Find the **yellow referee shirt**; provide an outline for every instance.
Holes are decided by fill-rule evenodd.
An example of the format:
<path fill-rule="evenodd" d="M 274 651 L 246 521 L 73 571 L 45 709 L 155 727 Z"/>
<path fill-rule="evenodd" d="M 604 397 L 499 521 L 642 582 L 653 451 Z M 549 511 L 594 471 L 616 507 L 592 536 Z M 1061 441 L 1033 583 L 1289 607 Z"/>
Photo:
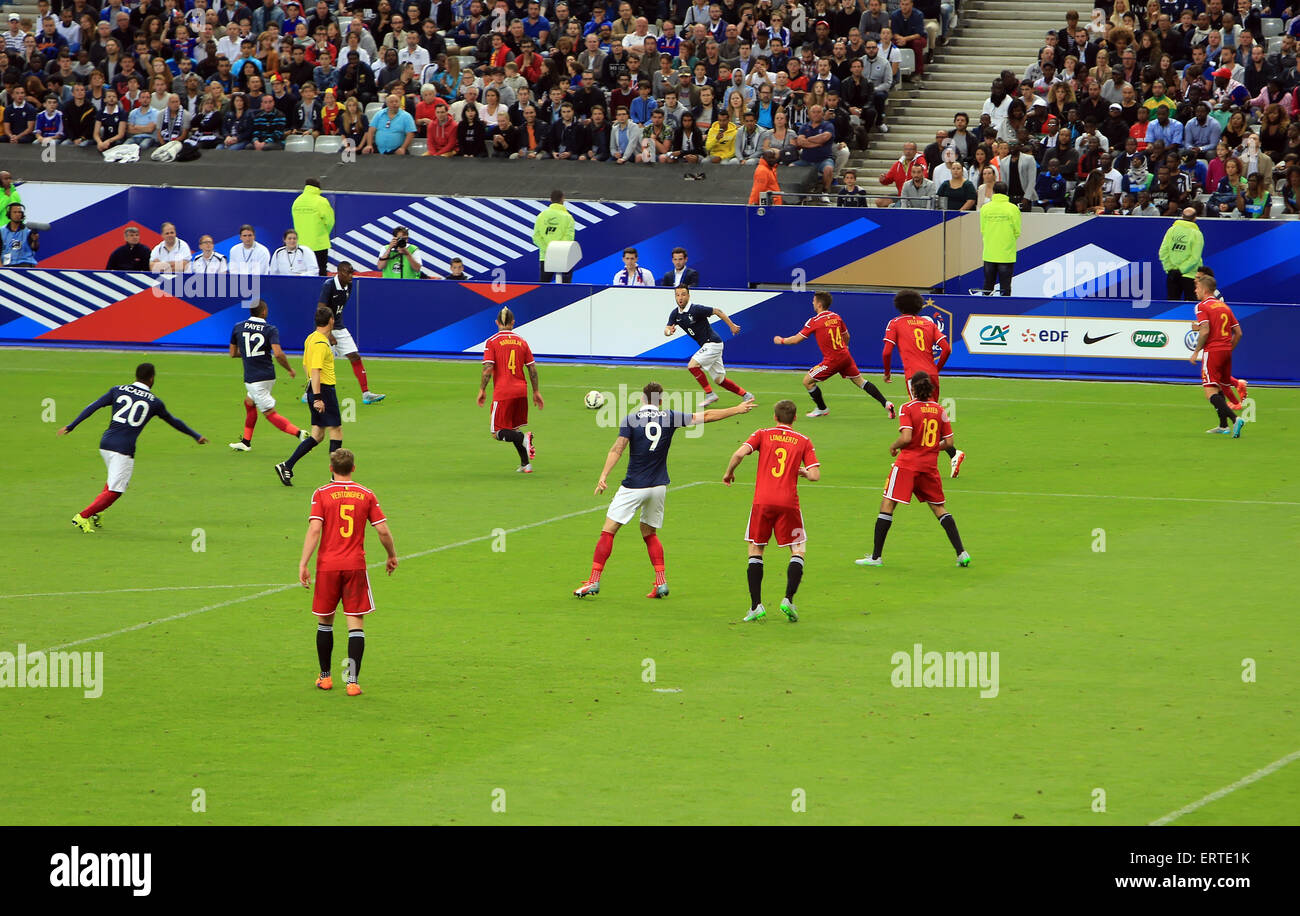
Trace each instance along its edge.
<path fill-rule="evenodd" d="M 319 331 L 315 331 L 305 339 L 303 354 L 303 365 L 310 383 L 310 373 L 313 368 L 321 370 L 320 380 L 322 385 L 336 385 L 336 379 L 332 349 L 327 336 Z"/>

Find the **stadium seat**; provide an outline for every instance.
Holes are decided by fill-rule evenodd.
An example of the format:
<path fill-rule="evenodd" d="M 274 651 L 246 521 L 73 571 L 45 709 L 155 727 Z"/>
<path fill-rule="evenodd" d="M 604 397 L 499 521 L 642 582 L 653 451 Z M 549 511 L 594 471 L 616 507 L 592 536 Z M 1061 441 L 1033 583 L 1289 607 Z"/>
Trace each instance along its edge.
<path fill-rule="evenodd" d="M 300 135 L 293 135 L 285 137 L 285 152 L 292 152 L 301 153 L 305 152 L 309 153 L 313 151 L 315 143 L 312 137 Z"/>
<path fill-rule="evenodd" d="M 365 116 L 368 121 L 372 120 L 375 114 L 382 110 L 384 107 L 383 103 L 377 102 L 373 102 L 366 105 L 364 111 Z"/>
<path fill-rule="evenodd" d="M 423 139 L 414 139 L 409 149 L 409 155 L 422 156 L 427 152 L 427 140 Z"/>
<path fill-rule="evenodd" d="M 1260 20 L 1261 24 L 1261 29 L 1264 37 L 1269 38 L 1282 35 L 1284 30 L 1284 24 L 1282 18 L 1264 18 Z"/>
<path fill-rule="evenodd" d="M 332 154 L 340 152 L 343 146 L 343 138 L 339 136 L 320 136 L 315 139 L 314 151 L 318 153 L 327 153 Z"/>
<path fill-rule="evenodd" d="M 915 52 L 910 48 L 899 49 L 900 57 L 900 62 L 899 73 L 900 77 L 906 78 L 915 72 Z"/>
<path fill-rule="evenodd" d="M 1280 53 L 1283 43 L 1283 36 L 1273 36 L 1266 39 L 1267 44 L 1266 53 L 1271 54 Z"/>

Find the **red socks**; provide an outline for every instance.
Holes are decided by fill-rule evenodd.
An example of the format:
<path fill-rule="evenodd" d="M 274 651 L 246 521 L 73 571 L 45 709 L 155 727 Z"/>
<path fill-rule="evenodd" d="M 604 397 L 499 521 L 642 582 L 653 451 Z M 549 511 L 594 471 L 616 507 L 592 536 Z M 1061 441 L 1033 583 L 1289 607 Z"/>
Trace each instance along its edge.
<path fill-rule="evenodd" d="M 80 513 L 83 518 L 89 518 L 93 515 L 104 511 L 116 501 L 122 494 L 109 490 L 106 485 L 94 501 L 85 509 Z"/>
<path fill-rule="evenodd" d="M 746 394 L 745 390 L 729 379 L 724 379 L 719 384 L 726 390 L 742 397 Z"/>
<path fill-rule="evenodd" d="M 599 538 L 593 557 L 592 571 L 588 582 L 599 582 L 602 571 L 612 551 L 614 540 L 614 534 L 602 531 Z"/>
<path fill-rule="evenodd" d="M 367 373 L 360 358 L 351 362 L 351 367 L 359 383 L 363 393 L 370 391 L 368 384 Z"/>
<path fill-rule="evenodd" d="M 299 436 L 300 430 L 286 418 L 278 413 L 274 410 L 269 410 L 266 415 L 266 419 L 279 430 L 295 437 Z"/>
<path fill-rule="evenodd" d="M 655 586 L 662 585 L 666 583 L 664 550 L 656 533 L 644 537 L 650 559 L 655 572 Z"/>
<path fill-rule="evenodd" d="M 707 393 L 712 393 L 712 388 L 702 368 L 698 367 L 692 367 L 688 366 L 688 370 L 704 390 Z"/>
<path fill-rule="evenodd" d="M 251 443 L 254 427 L 257 421 L 258 416 L 258 412 L 255 406 L 251 400 L 245 399 L 244 404 L 246 412 L 246 417 L 243 435 L 243 441 Z"/>

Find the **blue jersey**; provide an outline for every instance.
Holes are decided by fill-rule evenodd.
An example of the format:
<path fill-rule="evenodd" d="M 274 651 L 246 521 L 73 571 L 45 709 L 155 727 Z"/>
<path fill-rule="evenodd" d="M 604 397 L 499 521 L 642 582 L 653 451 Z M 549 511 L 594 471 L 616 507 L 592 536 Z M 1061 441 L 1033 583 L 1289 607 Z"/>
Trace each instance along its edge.
<path fill-rule="evenodd" d="M 667 411 L 644 405 L 640 410 L 627 416 L 620 427 L 619 436 L 630 441 L 630 451 L 627 473 L 621 485 L 630 489 L 639 489 L 665 485 L 670 482 L 667 470 L 667 457 L 675 428 L 692 425 L 692 415 L 674 411 Z"/>
<path fill-rule="evenodd" d="M 261 381 L 274 380 L 276 376 L 271 346 L 279 344 L 278 329 L 261 318 L 255 316 L 251 316 L 233 328 L 230 343 L 235 346 L 243 362 L 244 372 L 244 381 L 248 383 Z"/>
<path fill-rule="evenodd" d="M 334 312 L 334 326 L 335 330 L 344 329 L 344 308 L 350 296 L 351 285 L 343 286 L 336 275 L 324 283 L 317 303 L 328 307 Z"/>
<path fill-rule="evenodd" d="M 721 343 L 722 339 L 708 320 L 713 316 L 714 308 L 703 306 L 689 305 L 685 311 L 675 307 L 671 312 L 668 321 L 668 326 L 679 325 L 698 344 L 702 346 L 708 343 Z"/>
<path fill-rule="evenodd" d="M 116 386 L 87 407 L 66 427 L 70 431 L 101 408 L 109 406 L 113 408 L 110 424 L 101 437 L 100 448 L 128 456 L 134 456 L 137 439 L 150 419 L 156 416 L 160 417 L 174 428 L 198 440 L 200 435 L 168 412 L 162 401 L 153 394 L 141 381 L 126 385 Z"/>

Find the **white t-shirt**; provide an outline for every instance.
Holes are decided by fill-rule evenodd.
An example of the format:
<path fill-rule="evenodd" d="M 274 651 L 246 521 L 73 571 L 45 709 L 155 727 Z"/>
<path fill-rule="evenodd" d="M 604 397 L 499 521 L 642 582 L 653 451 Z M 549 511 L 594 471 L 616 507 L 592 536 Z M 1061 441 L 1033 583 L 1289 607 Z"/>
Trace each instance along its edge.
<path fill-rule="evenodd" d="M 202 252 L 193 258 L 191 265 L 191 272 L 205 274 L 215 274 L 227 272 L 227 261 L 225 256 L 214 250 L 210 258 L 205 258 Z"/>
<path fill-rule="evenodd" d="M 246 248 L 241 241 L 232 247 L 227 257 L 228 265 L 227 269 L 230 273 L 245 274 L 267 274 L 270 264 L 270 253 L 266 247 L 256 241 L 251 248 Z"/>
<path fill-rule="evenodd" d="M 300 245 L 291 252 L 286 246 L 282 246 L 273 253 L 270 260 L 269 273 L 273 275 L 317 276 L 319 271 L 314 251 Z"/>
<path fill-rule="evenodd" d="M 150 256 L 151 267 L 154 261 L 173 262 L 181 262 L 180 270 L 184 271 L 192 258 L 192 253 L 188 245 L 182 239 L 177 238 L 174 245 L 170 250 L 165 247 L 165 243 L 161 242 L 152 249 Z"/>

